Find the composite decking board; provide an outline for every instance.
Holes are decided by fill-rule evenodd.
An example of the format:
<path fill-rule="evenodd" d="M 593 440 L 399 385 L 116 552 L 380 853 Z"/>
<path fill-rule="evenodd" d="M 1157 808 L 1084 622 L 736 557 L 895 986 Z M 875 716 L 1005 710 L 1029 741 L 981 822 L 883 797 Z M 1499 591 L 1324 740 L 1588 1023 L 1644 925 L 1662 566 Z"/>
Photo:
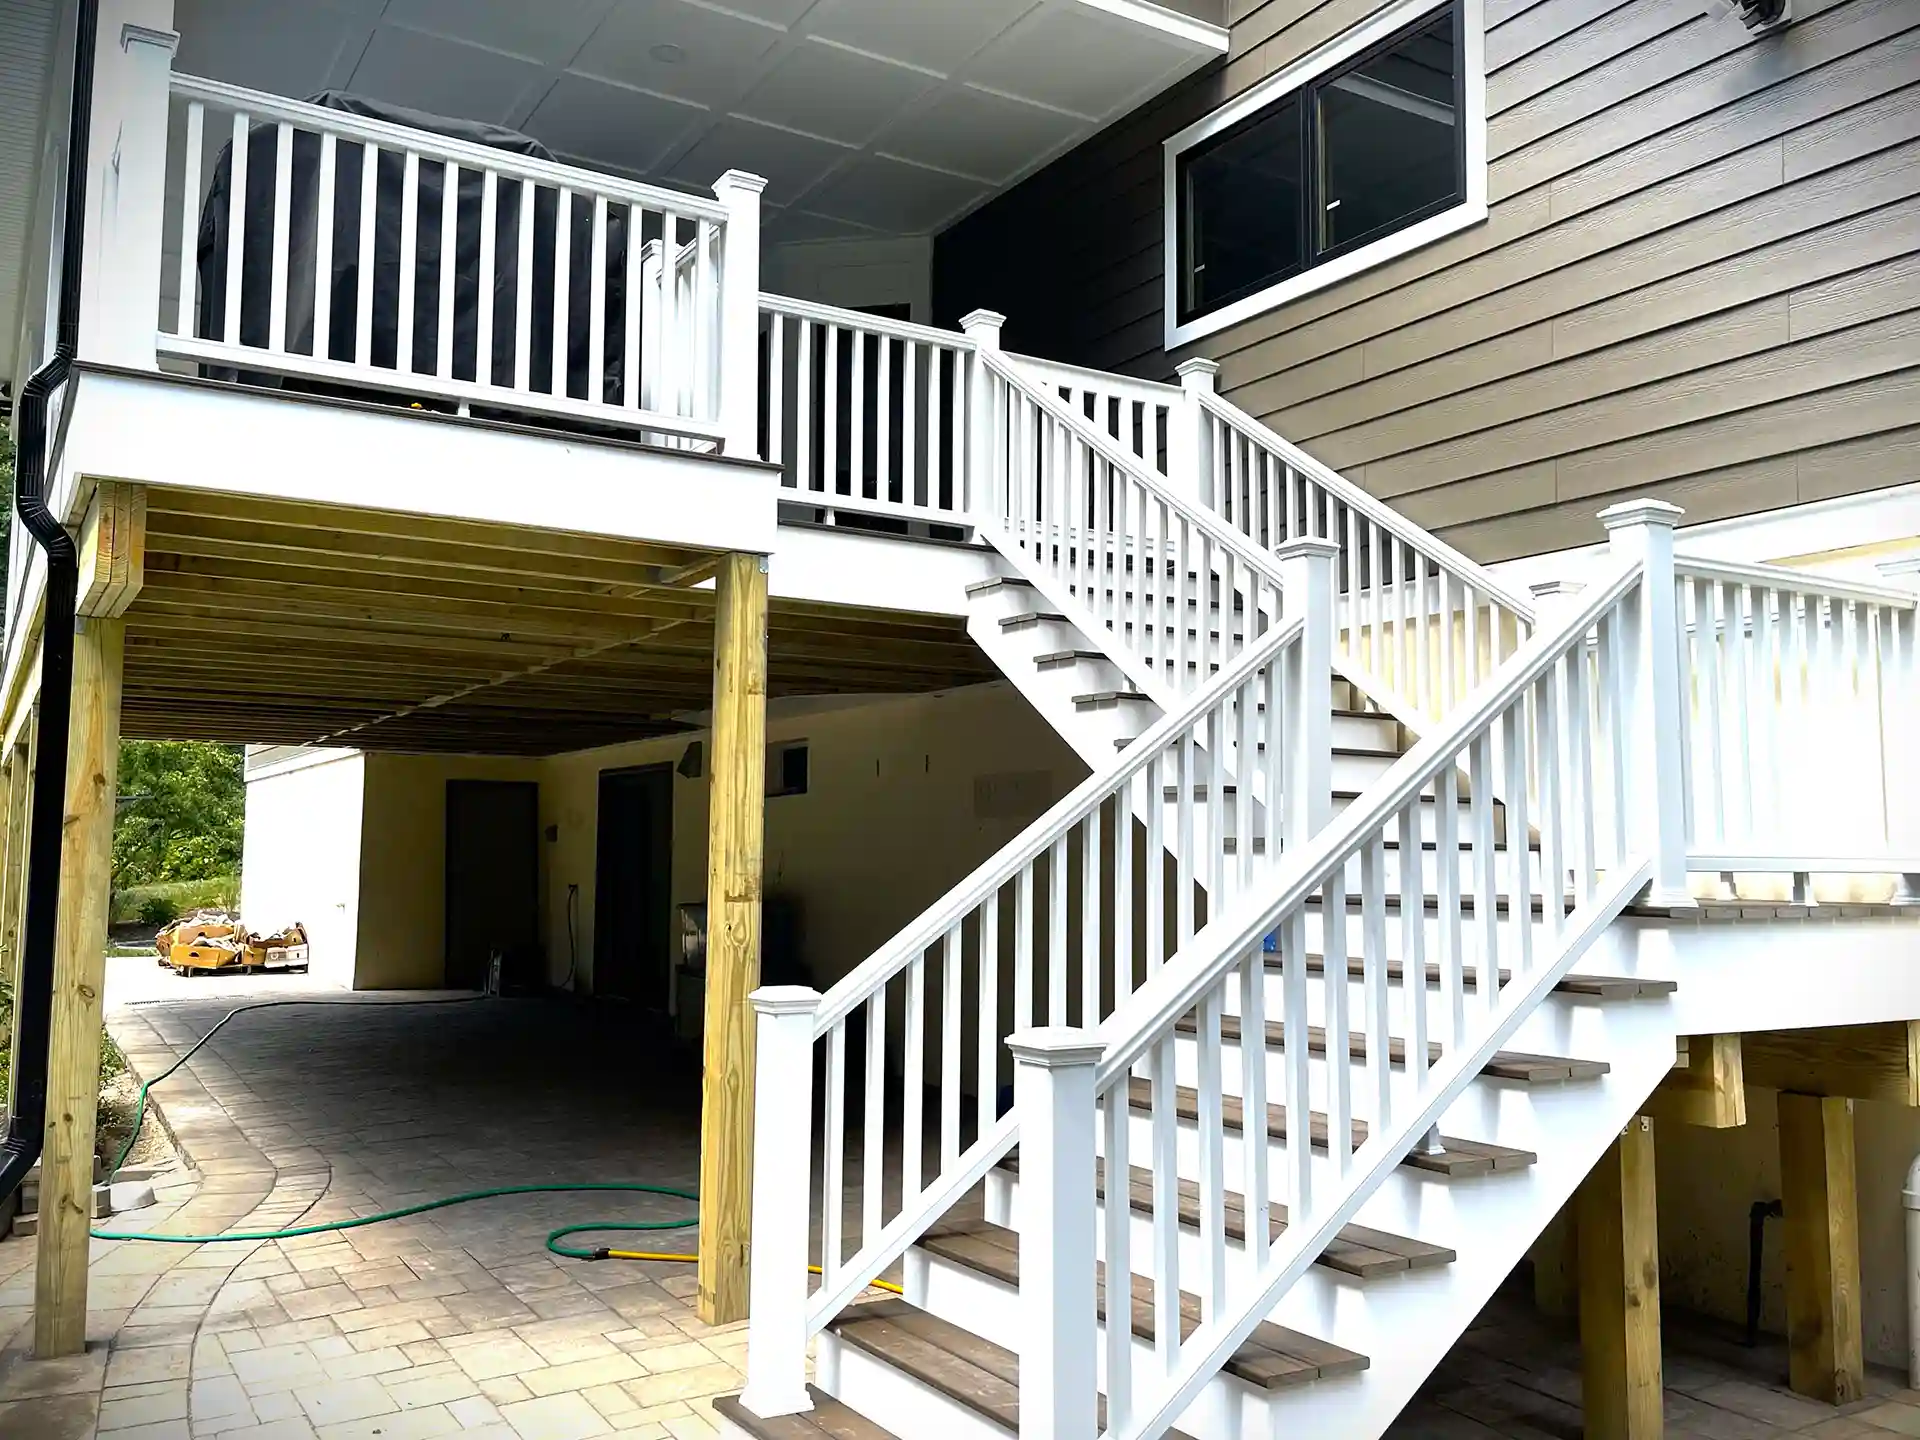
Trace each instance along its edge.
<path fill-rule="evenodd" d="M 1355 1373 L 1367 1367 L 1366 1356 L 1264 1321 L 1226 1364 L 1227 1372 L 1269 1390 L 1334 1375 Z M 1019 1238 L 1016 1232 L 983 1220 L 945 1222 L 927 1233 L 920 1243 L 924 1249 L 1015 1287 L 1019 1285 Z M 1152 1279 L 1137 1275 L 1132 1278 L 1131 1324 L 1134 1335 L 1149 1342 L 1155 1335 L 1154 1286 Z M 1202 1320 L 1200 1298 L 1182 1291 L 1180 1301 L 1182 1338 L 1190 1336 Z M 1108 1314 L 1104 1266 L 1097 1267 L 1097 1307 L 1103 1321 Z"/>
<path fill-rule="evenodd" d="M 1597 1078 L 1609 1072 L 1607 1063 L 1502 1050 L 1481 1069 L 1484 1076 L 1528 1083 Z M 1226 1014 L 1221 1021 L 1221 1037 L 1224 1042 L 1238 1043 L 1242 1035 L 1240 1017 Z M 1273 1049 L 1284 1049 L 1285 1035 L 1284 1021 L 1265 1021 L 1266 1044 Z M 1308 1053 L 1324 1056 L 1328 1048 L 1324 1026 L 1308 1027 Z M 1366 1035 L 1352 1031 L 1349 1038 L 1349 1056 L 1355 1060 L 1366 1060 L 1368 1045 Z M 1388 1057 L 1393 1065 L 1407 1064 L 1407 1047 L 1403 1037 L 1390 1037 Z M 1198 1021 L 1191 1013 L 1176 1022 L 1177 1032 L 1197 1036 Z M 1429 1063 L 1440 1060 L 1444 1050 L 1440 1042 L 1428 1042 Z"/>
<path fill-rule="evenodd" d="M 1414 1150 L 1402 1158 L 1401 1164 L 1454 1177 L 1523 1168 L 1538 1159 L 1531 1152 L 1442 1136 L 1440 1152 L 1432 1154 Z M 1175 1090 L 1175 1111 L 1182 1120 L 1197 1121 L 1199 1113 L 1199 1093 L 1191 1087 L 1177 1086 Z M 1151 1114 L 1153 1082 L 1135 1077 L 1129 1083 L 1129 1100 L 1134 1111 Z M 1267 1108 L 1266 1132 L 1271 1139 L 1287 1140 L 1290 1123 L 1284 1105 L 1270 1104 Z M 1241 1097 L 1229 1095 L 1222 1097 L 1222 1123 L 1226 1130 L 1245 1130 Z M 1323 1112 L 1310 1112 L 1308 1135 L 1314 1148 L 1329 1148 L 1328 1118 Z M 1366 1122 L 1356 1119 L 1351 1122 L 1352 1148 L 1357 1150 L 1370 1133 Z"/>
<path fill-rule="evenodd" d="M 738 1395 L 720 1396 L 713 1401 L 713 1410 L 756 1440 L 899 1440 L 894 1434 L 813 1386 L 808 1386 L 814 1409 L 801 1414 L 764 1419 L 746 1410 Z"/>
<path fill-rule="evenodd" d="M 1564 976 L 1554 989 L 1559 994 L 1613 1000 L 1659 997 L 1676 993 L 1677 982 L 1670 979 L 1601 975 L 1575 973 Z M 1387 962 L 1388 980 L 1398 983 L 1406 979 L 1403 961 L 1394 959 Z M 1310 953 L 1307 957 L 1308 974 L 1325 974 L 1325 956 Z M 1441 968 L 1438 962 L 1426 962 L 1426 982 L 1430 987 L 1441 984 Z M 1364 978 L 1364 960 L 1358 956 L 1348 959 L 1349 978 Z M 1474 987 L 1478 982 L 1478 967 L 1464 966 L 1463 983 Z M 1280 971 L 1285 967 L 1278 953 L 1265 956 L 1266 969 Z M 1499 972 L 1502 986 L 1512 982 L 1511 971 L 1504 968 Z"/>

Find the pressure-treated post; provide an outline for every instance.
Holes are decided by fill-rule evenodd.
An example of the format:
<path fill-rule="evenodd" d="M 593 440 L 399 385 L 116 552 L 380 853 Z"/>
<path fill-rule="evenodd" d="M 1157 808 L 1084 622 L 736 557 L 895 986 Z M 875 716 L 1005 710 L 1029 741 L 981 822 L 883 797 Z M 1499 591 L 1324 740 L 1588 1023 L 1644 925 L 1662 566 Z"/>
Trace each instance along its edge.
<path fill-rule="evenodd" d="M 1021 1122 L 1020 1265 L 1020 1434 L 1028 1440 L 1093 1440 L 1096 1434 L 1098 1327 L 1096 1300 L 1095 1070 L 1102 1048 L 1091 1031 L 1043 1026 L 1014 1033 L 1006 1042 L 1015 1062 L 1015 1106 Z M 1111 1304 L 1112 1323 L 1125 1323 L 1131 1298 L 1123 1287 Z"/>
<path fill-rule="evenodd" d="M 87 1312 L 87 1278 L 113 823 L 116 790 L 124 621 L 98 618 L 79 621 L 74 640 L 71 716 L 57 923 L 36 1278 L 33 1353 L 43 1359 L 77 1354 L 84 1350 Z"/>
<path fill-rule="evenodd" d="M 89 222 L 79 352 L 88 361 L 151 370 L 157 367 L 155 336 L 159 326 L 172 59 L 180 38 L 173 28 L 173 0 L 102 0 L 95 53 L 93 124 L 90 131 Z"/>
<path fill-rule="evenodd" d="M 1291 712 L 1285 717 L 1268 717 L 1282 732 L 1283 842 L 1287 848 L 1299 848 L 1330 821 L 1332 813 L 1332 651 L 1334 624 L 1333 566 L 1340 549 L 1334 541 L 1308 537 L 1291 541 L 1274 551 L 1281 571 L 1282 605 L 1287 621 L 1297 614 L 1304 620 L 1301 643 L 1284 651 L 1283 676 Z"/>
<path fill-rule="evenodd" d="M 1618 669 L 1627 742 L 1625 758 L 1625 820 L 1629 851 L 1651 860 L 1654 868 L 1645 902 L 1662 906 L 1692 905 L 1688 887 L 1685 795 L 1681 745 L 1689 716 L 1680 678 L 1674 564 L 1674 529 L 1683 512 L 1678 506 L 1641 498 L 1599 512 L 1614 557 L 1638 560 L 1643 566 L 1642 581 L 1625 600 Z"/>
<path fill-rule="evenodd" d="M 1169 439 L 1170 478 L 1179 489 L 1196 497 L 1201 504 L 1212 509 L 1223 509 L 1214 490 L 1214 468 L 1211 462 L 1209 416 L 1202 398 L 1215 394 L 1219 364 L 1197 356 L 1176 366 L 1183 397 L 1174 408 Z M 1240 527 L 1260 540 L 1242 518 Z"/>
<path fill-rule="evenodd" d="M 1583 1373 L 1584 1433 L 1588 1440 L 1659 1440 L 1664 1422 L 1653 1122 L 1636 1116 L 1607 1150 L 1577 1191 L 1579 1302 Z"/>
<path fill-rule="evenodd" d="M 717 571 L 708 864 L 708 949 L 705 1001 L 698 1294 L 700 1319 L 709 1324 L 733 1323 L 747 1316 L 752 1187 L 755 1021 L 748 998 L 759 982 L 764 809 L 767 589 L 767 557 L 736 553 L 725 556 Z"/>
<path fill-rule="evenodd" d="M 751 1269 L 747 1381 L 740 1403 L 765 1420 L 811 1409 L 806 1380 L 808 1268 L 810 1224 L 813 1051 L 815 1015 L 822 997 L 809 987 L 760 988 L 749 997 L 757 1016 L 756 1087 L 752 1240 L 755 1263 Z M 826 1196 L 823 1204 L 839 1204 L 839 1196 Z"/>
<path fill-rule="evenodd" d="M 761 196 L 767 183 L 763 177 L 731 169 L 714 184 L 714 193 L 728 211 L 722 261 L 720 309 L 719 421 L 723 429 L 725 454 L 738 458 L 759 459 L 760 370 L 759 305 L 761 266 Z"/>
<path fill-rule="evenodd" d="M 967 387 L 967 413 L 969 418 L 964 477 L 958 464 L 953 478 L 955 507 L 979 517 L 996 528 L 1010 520 L 1009 498 L 998 493 L 993 482 L 998 451 L 995 420 L 995 383 L 983 355 L 1000 353 L 1005 315 L 986 309 L 976 309 L 961 319 L 961 328 L 976 347 L 968 362 Z M 956 384 L 963 383 L 956 372 Z"/>
<path fill-rule="evenodd" d="M 21 1051 L 19 1030 L 22 1013 L 19 998 L 25 948 L 25 896 L 30 874 L 27 856 L 31 846 L 29 834 L 35 788 L 34 774 L 38 755 L 39 702 L 36 698 L 26 723 L 23 745 L 15 752 L 22 779 L 18 801 L 18 853 L 10 849 L 8 863 L 12 878 L 5 915 L 0 920 L 4 923 L 9 955 L 9 975 L 15 989 L 8 1054 L 19 1058 Z M 9 1066 L 4 1096 L 8 1115 L 16 1112 L 20 1068 L 17 1062 Z"/>
<path fill-rule="evenodd" d="M 1785 1255 L 1789 1375 L 1792 1390 L 1832 1405 L 1846 1405 L 1864 1397 L 1864 1368 L 1853 1103 L 1850 1099 L 1782 1092 L 1778 1098 L 1783 1251 Z"/>

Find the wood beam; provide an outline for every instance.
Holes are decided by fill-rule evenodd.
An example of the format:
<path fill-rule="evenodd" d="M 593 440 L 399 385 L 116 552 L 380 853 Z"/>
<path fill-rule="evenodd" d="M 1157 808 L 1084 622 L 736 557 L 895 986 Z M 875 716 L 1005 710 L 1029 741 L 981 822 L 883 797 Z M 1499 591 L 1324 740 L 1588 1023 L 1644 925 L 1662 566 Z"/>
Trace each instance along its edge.
<path fill-rule="evenodd" d="M 93 618 L 78 627 L 74 640 L 71 717 L 58 910 L 35 1293 L 33 1354 L 42 1359 L 80 1354 L 85 1348 L 89 1241 L 112 839 L 118 759 L 123 621 Z"/>
<path fill-rule="evenodd" d="M 1837 1406 L 1863 1397 L 1864 1375 L 1852 1100 L 1782 1092 L 1778 1100 L 1790 1381 L 1793 1391 Z"/>
<path fill-rule="evenodd" d="M 1584 1434 L 1590 1440 L 1656 1440 L 1664 1431 L 1657 1218 L 1652 1121 L 1636 1116 L 1581 1184 L 1577 1196 L 1581 1338 L 1583 1357 Z"/>
<path fill-rule="evenodd" d="M 1920 1066 L 1915 1057 L 1920 1048 L 1920 1021 L 1909 1020 L 1860 1025 L 1753 1032 L 1743 1038 L 1745 1076 L 1750 1084 L 1803 1094 L 1873 1100 L 1911 1107 L 1920 1106 Z"/>
<path fill-rule="evenodd" d="M 763 854 L 767 652 L 767 562 L 764 556 L 732 554 L 717 571 L 712 734 L 709 757 L 708 942 L 704 1018 L 705 1046 L 700 1192 L 698 1311 L 705 1324 L 726 1324 L 746 1318 L 751 1214 L 755 1021 L 747 998 L 759 983 Z"/>
<path fill-rule="evenodd" d="M 1648 1115 L 1667 1121 L 1713 1128 L 1731 1128 L 1746 1125 L 1747 1115 L 1742 1038 L 1737 1034 L 1681 1037 L 1685 1050 L 1682 1064 L 1662 1080 L 1644 1110 Z"/>
<path fill-rule="evenodd" d="M 116 617 L 124 615 L 141 590 L 144 578 L 146 537 L 146 488 L 115 482 L 100 482 L 96 486 L 78 537 L 79 567 L 77 614 L 84 617 Z"/>

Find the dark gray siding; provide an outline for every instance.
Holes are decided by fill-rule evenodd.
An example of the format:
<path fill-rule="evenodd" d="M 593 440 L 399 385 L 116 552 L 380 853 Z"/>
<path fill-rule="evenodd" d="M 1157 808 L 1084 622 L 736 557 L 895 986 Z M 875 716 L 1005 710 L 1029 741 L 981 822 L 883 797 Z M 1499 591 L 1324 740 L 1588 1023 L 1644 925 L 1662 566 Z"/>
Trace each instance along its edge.
<path fill-rule="evenodd" d="M 1161 348 L 1161 144 L 1166 136 L 1371 12 L 1374 1 L 1232 0 L 1233 51 L 1223 64 L 1145 107 L 939 238 L 935 306 L 945 321 L 980 303 L 1008 311 L 1008 344 L 1067 360 L 1161 378 L 1188 352 L 1220 360 L 1222 386 L 1241 406 L 1474 556 L 1492 560 L 1597 538 L 1593 512 L 1631 492 L 1661 495 L 1706 520 L 1920 479 L 1920 4 L 1915 0 L 1794 0 L 1798 19 L 1786 33 L 1753 41 L 1691 0 L 1486 0 L 1491 214 L 1487 224 L 1167 356 Z"/>

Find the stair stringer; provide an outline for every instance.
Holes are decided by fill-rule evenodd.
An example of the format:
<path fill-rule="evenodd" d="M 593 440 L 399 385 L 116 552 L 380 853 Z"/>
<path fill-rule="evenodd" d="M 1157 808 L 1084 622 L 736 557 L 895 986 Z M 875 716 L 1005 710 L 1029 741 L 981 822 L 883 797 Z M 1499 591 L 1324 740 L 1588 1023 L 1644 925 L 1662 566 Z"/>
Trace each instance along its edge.
<path fill-rule="evenodd" d="M 1401 1167 L 1360 1210 L 1357 1222 L 1453 1248 L 1457 1258 L 1451 1265 L 1407 1272 L 1384 1284 L 1362 1285 L 1316 1268 L 1292 1288 L 1269 1318 L 1369 1355 L 1369 1370 L 1273 1396 L 1273 1436 L 1328 1435 L 1370 1440 L 1386 1431 L 1674 1064 L 1678 1011 L 1669 998 L 1599 1003 L 1552 997 L 1538 1006 L 1514 1037 L 1515 1048 L 1606 1061 L 1611 1071 L 1598 1079 L 1542 1087 L 1479 1079 L 1449 1108 L 1441 1127 L 1444 1133 L 1532 1150 L 1539 1160 L 1521 1170 L 1451 1181 Z"/>

